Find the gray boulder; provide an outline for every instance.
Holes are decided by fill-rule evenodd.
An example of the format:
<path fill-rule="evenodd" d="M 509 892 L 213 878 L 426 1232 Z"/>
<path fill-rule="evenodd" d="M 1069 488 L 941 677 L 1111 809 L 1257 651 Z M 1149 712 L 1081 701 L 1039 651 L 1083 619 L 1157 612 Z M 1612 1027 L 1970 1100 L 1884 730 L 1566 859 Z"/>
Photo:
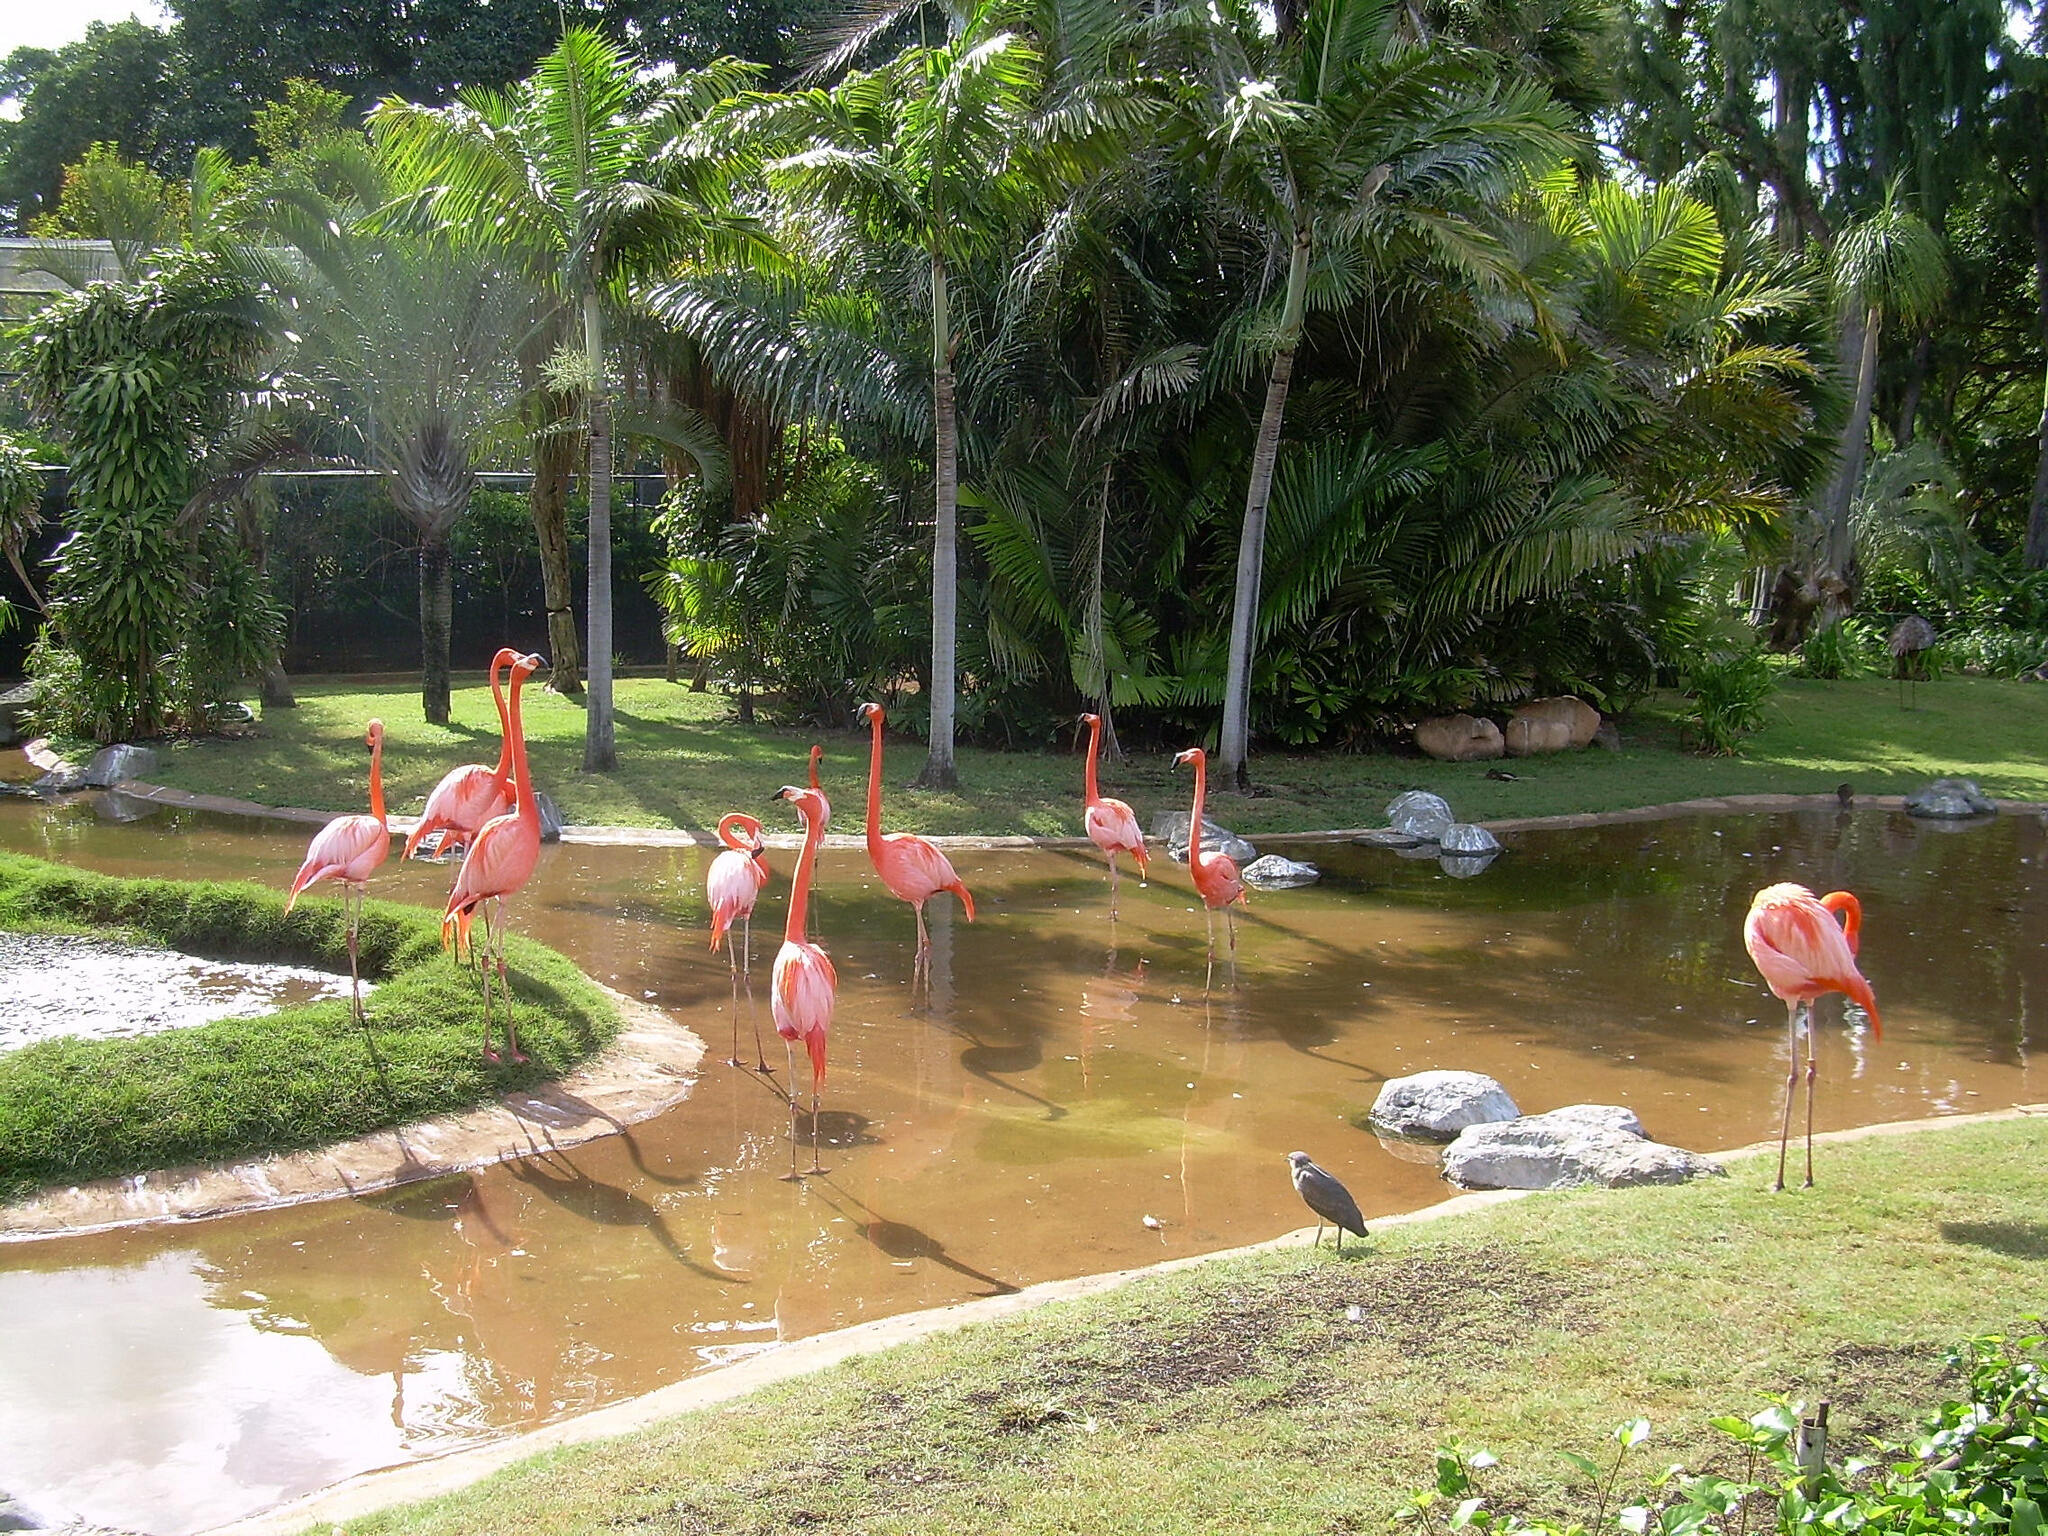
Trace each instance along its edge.
<path fill-rule="evenodd" d="M 126 780 L 144 778 L 156 771 L 158 766 L 158 754 L 149 748 L 122 743 L 102 748 L 86 765 L 84 783 L 89 788 L 108 789 Z"/>
<path fill-rule="evenodd" d="M 1256 849 L 1251 843 L 1205 816 L 1202 831 L 1202 844 L 1205 850 L 1221 852 L 1241 865 L 1254 861 L 1259 857 Z M 1169 857 L 1176 862 L 1186 862 L 1190 814 L 1186 812 L 1168 812 L 1155 818 L 1153 836 L 1167 844 Z"/>
<path fill-rule="evenodd" d="M 1498 858 L 1500 854 L 1496 852 L 1480 854 L 1458 854 L 1446 853 L 1439 856 L 1438 863 L 1443 873 L 1456 879 L 1470 879 L 1484 873 Z"/>
<path fill-rule="evenodd" d="M 76 792 L 87 788 L 85 767 L 67 762 L 58 765 L 33 782 L 33 788 L 39 794 L 46 796 Z"/>
<path fill-rule="evenodd" d="M 556 843 L 560 841 L 565 823 L 555 802 L 544 792 L 535 790 L 535 799 L 541 821 L 541 842 L 546 843 Z"/>
<path fill-rule="evenodd" d="M 1398 850 L 1412 849 L 1427 844 L 1433 847 L 1432 841 L 1390 827 L 1368 830 L 1356 835 L 1354 840 L 1357 844 Z"/>
<path fill-rule="evenodd" d="M 1474 824 L 1454 823 L 1444 829 L 1439 839 L 1439 846 L 1444 853 L 1474 855 L 1499 853 L 1502 846 L 1487 828 Z"/>
<path fill-rule="evenodd" d="M 1380 1090 L 1369 1117 L 1376 1128 L 1399 1135 L 1446 1141 L 1470 1127 L 1514 1119 L 1520 1112 L 1499 1081 L 1481 1073 L 1450 1070 L 1430 1070 L 1386 1081 Z"/>
<path fill-rule="evenodd" d="M 1241 867 L 1240 875 L 1247 884 L 1266 890 L 1296 888 L 1313 884 L 1320 878 L 1320 870 L 1313 864 L 1289 859 L 1268 853 Z"/>
<path fill-rule="evenodd" d="M 1412 790 L 1395 797 L 1386 808 L 1387 819 L 1393 829 L 1422 841 L 1435 842 L 1455 820 L 1450 807 L 1443 798 L 1432 793 Z"/>
<path fill-rule="evenodd" d="M 1911 793 L 1905 799 L 1905 809 L 1910 816 L 1932 819 L 1960 819 L 1995 814 L 1996 808 L 1972 780 L 1962 778 L 1941 778 Z"/>
<path fill-rule="evenodd" d="M 1698 1177 L 1722 1175 L 1726 1170 L 1712 1160 L 1682 1149 L 1646 1139 L 1633 1113 L 1617 1106 L 1578 1105 L 1547 1113 L 1463 1129 L 1445 1153 L 1444 1176 L 1466 1188 L 1547 1189 L 1589 1184 L 1607 1187 L 1682 1183 Z"/>
<path fill-rule="evenodd" d="M 0 747 L 15 747 L 25 738 L 28 727 L 28 714 L 33 694 L 33 684 L 24 683 L 0 692 Z"/>

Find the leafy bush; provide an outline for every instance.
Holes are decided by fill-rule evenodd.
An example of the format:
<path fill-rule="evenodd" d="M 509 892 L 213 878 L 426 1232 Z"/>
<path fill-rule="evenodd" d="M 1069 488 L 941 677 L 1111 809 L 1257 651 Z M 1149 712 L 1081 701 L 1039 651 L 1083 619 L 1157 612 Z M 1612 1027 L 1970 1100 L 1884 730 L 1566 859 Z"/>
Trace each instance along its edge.
<path fill-rule="evenodd" d="M 1683 669 L 1683 689 L 1691 704 L 1681 723 L 1684 736 L 1698 752 L 1723 756 L 1734 753 L 1741 738 L 1765 724 L 1765 706 L 1777 687 L 1773 669 L 1762 651 L 1753 648 L 1730 652 L 1714 652 L 1693 661 Z"/>
<path fill-rule="evenodd" d="M 1800 647 L 1797 671 L 1801 676 L 1822 680 L 1841 680 L 1861 675 L 1867 669 L 1878 649 L 1875 636 L 1861 623 L 1853 619 L 1843 619 L 1835 624 L 1810 633 Z"/>
<path fill-rule="evenodd" d="M 1945 635 L 1935 649 L 1935 661 L 1941 669 L 1998 678 L 2016 678 L 2048 664 L 2048 633 L 1995 626 L 1987 626 Z"/>
<path fill-rule="evenodd" d="M 1729 1415 L 1710 1422 L 1745 1452 L 1740 1478 L 1689 1472 L 1682 1464 L 1624 1483 L 1633 1452 L 1649 1440 L 1652 1426 L 1644 1418 L 1625 1423 L 1614 1432 L 1615 1450 L 1607 1466 L 1576 1452 L 1559 1454 L 1589 1485 L 1591 1509 L 1580 1519 L 1529 1518 L 1490 1507 L 1481 1479 L 1498 1459 L 1453 1441 L 1437 1451 L 1435 1485 L 1414 1495 L 1396 1517 L 1425 1531 L 1570 1536 L 1614 1530 L 1637 1536 L 1761 1536 L 1762 1522 L 1753 1519 L 1758 1503 L 1774 1506 L 1776 1529 L 1785 1536 L 1860 1532 L 1982 1532 L 2005 1536 L 2042 1536 L 2048 1471 L 2048 1338 L 2035 1334 L 2012 1339 L 1994 1334 L 1971 1340 L 1949 1357 L 1969 1383 L 1965 1398 L 1944 1403 L 1911 1446 L 1879 1445 L 1874 1457 L 1848 1459 L 1840 1467 L 1800 1464 L 1800 1406 L 1780 1398 L 1749 1419 Z"/>

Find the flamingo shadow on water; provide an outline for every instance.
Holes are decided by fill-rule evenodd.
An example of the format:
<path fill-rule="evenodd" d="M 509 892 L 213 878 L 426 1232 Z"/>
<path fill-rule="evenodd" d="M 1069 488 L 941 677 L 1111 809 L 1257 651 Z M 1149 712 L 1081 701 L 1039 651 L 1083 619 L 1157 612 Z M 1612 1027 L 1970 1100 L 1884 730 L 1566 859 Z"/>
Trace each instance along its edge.
<path fill-rule="evenodd" d="M 1024 1038 L 1005 1043 L 985 1042 L 963 1026 L 955 1026 L 955 1036 L 967 1042 L 959 1057 L 960 1065 L 969 1075 L 1044 1108 L 1046 1120 L 1052 1121 L 1065 1118 L 1069 1111 L 1062 1105 L 1009 1080 L 1013 1076 L 1036 1071 L 1043 1063 L 1043 1048 L 1036 1031 L 1027 1032 Z"/>
<path fill-rule="evenodd" d="M 927 1260 L 989 1289 L 977 1294 L 985 1296 L 1016 1294 L 1021 1287 L 974 1268 L 949 1254 L 943 1243 L 922 1229 L 884 1217 L 859 1196 L 846 1194 L 854 1211 L 827 1195 L 827 1204 L 839 1215 L 847 1216 L 859 1236 L 893 1261 Z"/>
<path fill-rule="evenodd" d="M 729 1284 L 733 1277 L 698 1261 L 670 1230 L 663 1214 L 644 1198 L 583 1173 L 567 1155 L 557 1150 L 549 1150 L 508 1164 L 512 1176 L 566 1212 L 599 1226 L 646 1229 L 674 1261 L 702 1277 Z M 696 1183 L 694 1176 L 680 1182 Z"/>

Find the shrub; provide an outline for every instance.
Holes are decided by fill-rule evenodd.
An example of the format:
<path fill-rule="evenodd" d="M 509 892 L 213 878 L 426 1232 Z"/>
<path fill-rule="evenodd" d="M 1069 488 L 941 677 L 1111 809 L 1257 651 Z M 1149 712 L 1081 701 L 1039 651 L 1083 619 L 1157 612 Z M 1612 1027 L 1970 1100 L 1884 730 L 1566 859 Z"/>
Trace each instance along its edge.
<path fill-rule="evenodd" d="M 1810 633 L 1801 646 L 1796 670 L 1799 675 L 1820 680 L 1841 680 L 1861 675 L 1868 667 L 1877 648 L 1874 636 L 1855 619 L 1843 619 L 1835 624 Z"/>
<path fill-rule="evenodd" d="M 2048 664 L 2048 633 L 1996 626 L 1983 626 L 1944 636 L 1934 649 L 1935 662 L 1942 669 L 1997 678 L 2016 678 Z"/>
<path fill-rule="evenodd" d="M 1773 668 L 1760 650 L 1752 649 L 1711 653 L 1689 663 L 1683 670 L 1683 689 L 1691 704 L 1681 723 L 1684 735 L 1696 751 L 1723 756 L 1735 752 L 1741 737 L 1761 728 L 1765 721 L 1765 706 L 1777 687 Z"/>

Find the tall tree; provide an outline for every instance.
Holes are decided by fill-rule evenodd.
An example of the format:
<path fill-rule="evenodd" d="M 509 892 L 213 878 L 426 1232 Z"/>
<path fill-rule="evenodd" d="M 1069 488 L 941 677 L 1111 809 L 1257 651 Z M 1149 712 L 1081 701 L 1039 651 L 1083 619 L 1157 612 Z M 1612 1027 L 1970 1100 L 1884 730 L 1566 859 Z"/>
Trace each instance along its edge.
<path fill-rule="evenodd" d="M 633 280 L 664 272 L 689 256 L 750 260 L 766 247 L 757 225 L 735 206 L 731 181 L 746 163 L 696 131 L 713 108 L 752 82 L 752 70 L 729 61 L 653 83 L 635 57 L 594 31 L 572 27 L 527 80 L 504 92 L 477 91 L 442 109 L 386 99 L 370 117 L 373 136 L 418 194 L 419 204 L 481 246 L 503 251 L 566 306 L 579 345 L 555 372 L 556 387 L 572 387 L 583 396 L 588 502 L 587 714 L 584 771 L 609 773 L 616 765 L 613 699 L 611 512 L 613 409 L 607 311 Z"/>
<path fill-rule="evenodd" d="M 185 90 L 170 34 L 137 21 L 89 25 L 83 38 L 59 50 L 19 49 L 0 65 L 0 98 L 14 109 L 0 119 L 0 212 L 18 233 L 57 204 L 65 168 L 82 160 L 93 145 L 106 144 L 121 158 L 142 161 L 160 174 L 179 174 L 190 161 L 194 143 L 174 122 Z"/>
<path fill-rule="evenodd" d="M 1505 75 L 1488 55 L 1443 40 L 1405 35 L 1406 9 L 1395 0 L 1314 0 L 1301 15 L 1283 7 L 1279 30 L 1271 32 L 1250 6 L 1225 6 L 1202 26 L 1199 41 L 1208 58 L 1207 87 L 1194 101 L 1198 156 L 1230 211 L 1263 239 L 1280 291 L 1262 295 L 1251 345 L 1271 359 L 1250 465 L 1236 569 L 1218 767 L 1224 785 L 1247 786 L 1252 672 L 1257 641 L 1267 516 L 1288 397 L 1315 274 L 1327 304 L 1361 271 L 1356 252 L 1374 243 L 1406 238 L 1462 269 L 1503 286 L 1514 274 L 1507 248 L 1476 217 L 1533 173 L 1573 150 L 1567 115 L 1536 82 Z"/>

